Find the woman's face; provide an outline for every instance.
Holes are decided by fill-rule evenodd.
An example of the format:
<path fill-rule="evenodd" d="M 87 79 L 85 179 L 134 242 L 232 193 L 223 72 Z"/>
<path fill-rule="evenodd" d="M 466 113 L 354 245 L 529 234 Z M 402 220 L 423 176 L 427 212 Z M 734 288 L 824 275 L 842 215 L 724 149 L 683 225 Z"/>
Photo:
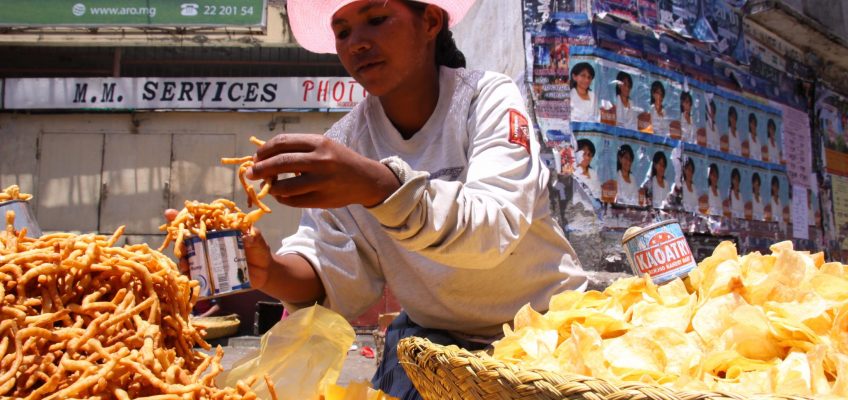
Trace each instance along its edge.
<path fill-rule="evenodd" d="M 572 74 L 572 79 L 576 82 L 576 86 L 578 90 L 582 93 L 587 93 L 592 82 L 593 78 L 591 74 L 588 70 L 584 69 L 577 74 Z"/>
<path fill-rule="evenodd" d="M 752 183 L 752 190 L 753 194 L 759 197 L 760 190 L 761 186 L 761 184 L 759 180 L 753 180 Z"/>
<path fill-rule="evenodd" d="M 738 175 L 733 175 L 731 178 L 731 188 L 734 192 L 738 194 L 739 190 L 739 187 L 740 179 Z"/>
<path fill-rule="evenodd" d="M 714 170 L 716 169 L 711 169 L 708 176 L 709 180 L 710 187 L 713 188 L 717 188 L 718 180 L 719 180 L 718 173 Z"/>
<path fill-rule="evenodd" d="M 654 101 L 654 105 L 657 107 L 662 107 L 663 98 L 664 96 L 662 92 L 663 91 L 658 88 L 657 88 L 653 90 L 651 94 Z"/>
<path fill-rule="evenodd" d="M 594 155 L 591 151 L 587 146 L 584 146 L 581 150 L 583 151 L 583 155 L 580 164 L 580 166 L 584 168 L 588 168 L 594 156 Z"/>
<path fill-rule="evenodd" d="M 728 116 L 728 124 L 731 130 L 735 131 L 736 130 L 737 122 L 737 118 L 735 114 L 731 113 Z"/>
<path fill-rule="evenodd" d="M 399 0 L 363 0 L 354 2 L 340 9 L 333 15 L 332 26 L 336 39 L 336 50 L 342 64 L 349 74 L 370 93 L 377 96 L 388 94 L 423 75 L 426 68 L 435 67 L 434 53 L 435 39 L 443 22 L 441 11 L 435 7 L 428 7 L 424 14 L 423 18 L 408 8 Z"/>
<path fill-rule="evenodd" d="M 749 124 L 749 132 L 754 141 L 755 139 L 756 141 L 757 124 L 756 120 L 750 120 L 748 126 Z"/>
<path fill-rule="evenodd" d="M 772 183 L 771 188 L 771 195 L 775 200 L 778 199 L 779 195 L 779 184 L 775 183 Z"/>
<path fill-rule="evenodd" d="M 767 132 L 769 140 L 774 141 L 775 137 L 775 129 L 774 125 L 769 124 L 767 128 Z"/>
<path fill-rule="evenodd" d="M 684 173 L 684 178 L 687 182 L 692 183 L 693 179 L 694 171 L 694 166 L 691 164 L 686 164 L 683 171 Z"/>
<path fill-rule="evenodd" d="M 655 164 L 656 177 L 663 178 L 665 174 L 666 168 L 666 163 L 665 159 L 659 158 Z"/>
<path fill-rule="evenodd" d="M 631 89 L 632 89 L 632 85 L 629 80 L 625 79 L 624 78 L 619 86 L 620 93 L 620 97 L 624 99 L 626 99 L 630 97 Z"/>
<path fill-rule="evenodd" d="M 684 97 L 681 102 L 682 109 L 684 114 L 688 115 L 691 111 L 692 106 L 692 102 L 688 97 Z"/>
<path fill-rule="evenodd" d="M 626 173 L 629 173 L 631 169 L 632 163 L 632 158 L 629 153 L 624 152 L 621 156 L 617 157 L 621 165 L 621 170 Z"/>

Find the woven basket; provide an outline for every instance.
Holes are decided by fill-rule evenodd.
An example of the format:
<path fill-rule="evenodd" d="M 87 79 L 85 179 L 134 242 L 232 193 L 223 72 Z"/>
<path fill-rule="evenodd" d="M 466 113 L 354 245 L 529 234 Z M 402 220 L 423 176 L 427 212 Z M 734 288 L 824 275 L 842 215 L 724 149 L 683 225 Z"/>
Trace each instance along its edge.
<path fill-rule="evenodd" d="M 228 315 L 198 318 L 191 318 L 191 324 L 204 328 L 206 333 L 204 337 L 205 340 L 209 340 L 232 336 L 238 332 L 240 325 L 240 321 L 237 314 L 232 314 Z"/>
<path fill-rule="evenodd" d="M 807 397 L 767 395 L 749 397 L 723 392 L 706 392 L 676 391 L 668 388 L 637 383 L 614 385 L 600 379 L 579 375 L 563 375 L 538 369 L 522 369 L 503 363 L 482 352 L 473 353 L 455 346 L 442 346 L 418 337 L 401 339 L 398 345 L 398 360 L 424 400 L 531 399 L 558 400 L 727 400 L 811 400 Z"/>

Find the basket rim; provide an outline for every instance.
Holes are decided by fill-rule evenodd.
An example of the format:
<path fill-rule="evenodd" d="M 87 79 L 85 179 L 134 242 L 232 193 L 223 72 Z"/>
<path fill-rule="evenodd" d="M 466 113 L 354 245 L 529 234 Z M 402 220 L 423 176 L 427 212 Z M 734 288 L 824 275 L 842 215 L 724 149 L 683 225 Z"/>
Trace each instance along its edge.
<path fill-rule="evenodd" d="M 419 392 L 426 400 L 495 398 L 600 400 L 606 399 L 722 400 L 814 400 L 810 397 L 793 395 L 759 394 L 749 396 L 721 391 L 701 391 L 681 390 L 638 382 L 616 384 L 600 378 L 576 374 L 565 374 L 534 368 L 526 368 L 505 363 L 482 352 L 473 353 L 455 345 L 446 346 L 434 343 L 425 338 L 412 336 L 400 340 L 397 349 L 399 362 Z M 463 382 L 448 382 L 452 377 Z M 514 393 L 516 397 L 503 397 Z"/>

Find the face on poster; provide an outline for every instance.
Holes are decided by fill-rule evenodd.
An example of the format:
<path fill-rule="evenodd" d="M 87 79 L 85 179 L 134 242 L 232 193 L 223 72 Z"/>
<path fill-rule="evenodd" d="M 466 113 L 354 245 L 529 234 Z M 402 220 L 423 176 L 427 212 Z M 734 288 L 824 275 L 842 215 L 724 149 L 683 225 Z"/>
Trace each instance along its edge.
<path fill-rule="evenodd" d="M 573 57 L 570 61 L 569 75 L 571 114 L 571 121 L 582 122 L 598 122 L 598 104 L 597 89 L 598 85 L 597 80 L 599 69 L 596 60 L 589 58 L 581 58 Z"/>
<path fill-rule="evenodd" d="M 604 183 L 604 192 L 609 202 L 613 200 L 618 204 L 639 206 L 647 203 L 641 188 L 651 164 L 650 156 L 645 153 L 645 148 L 640 142 L 624 139 L 613 139 L 611 143 L 615 159 L 614 163 L 609 164 L 615 166 L 610 179 Z"/>
<path fill-rule="evenodd" d="M 602 184 L 612 178 L 611 168 L 615 163 L 615 138 L 608 135 L 591 132 L 579 132 L 576 137 L 576 150 L 574 160 L 574 177 L 582 184 L 587 187 L 594 198 L 603 199 Z"/>
<path fill-rule="evenodd" d="M 706 145 L 706 132 L 702 129 L 704 128 L 703 117 L 703 96 L 702 92 L 691 87 L 684 86 L 680 93 L 678 104 L 679 104 L 681 140 L 689 143 Z M 698 139 L 699 129 L 702 137 L 700 143 Z"/>
<path fill-rule="evenodd" d="M 769 191 L 768 185 L 764 185 L 767 181 L 769 175 L 766 171 L 759 169 L 754 169 L 749 172 L 750 190 L 751 195 L 749 201 L 751 204 L 751 214 L 750 219 L 757 220 L 765 220 L 764 208 L 768 201 Z"/>
<path fill-rule="evenodd" d="M 680 101 L 681 85 L 664 77 L 652 75 L 649 89 L 648 98 L 650 119 L 654 134 L 663 136 L 680 137 L 679 127 L 680 109 Z"/>
<path fill-rule="evenodd" d="M 739 120 L 741 105 L 735 102 L 727 100 L 718 96 L 713 96 L 717 106 L 717 124 L 720 135 L 720 151 L 737 155 L 741 155 L 741 147 L 742 139 L 741 126 Z"/>
<path fill-rule="evenodd" d="M 707 180 L 706 193 L 707 213 L 711 215 L 720 215 L 724 214 L 724 208 L 723 204 L 726 197 L 727 189 L 729 186 L 729 172 L 724 161 L 719 159 L 707 158 Z"/>
<path fill-rule="evenodd" d="M 706 188 L 708 188 L 708 167 L 707 158 L 696 153 L 690 153 L 688 152 L 683 155 L 682 170 L 679 175 L 680 189 L 679 193 L 680 197 L 679 201 L 685 211 L 693 213 L 706 213 L 708 209 L 708 201 L 706 197 Z"/>
<path fill-rule="evenodd" d="M 599 61 L 601 72 L 599 79 L 598 94 L 600 101 L 601 122 L 623 128 L 633 130 L 638 130 L 638 115 L 647 108 L 642 101 L 645 97 L 640 95 L 648 91 L 648 77 L 637 69 L 619 64 L 606 61 Z"/>
<path fill-rule="evenodd" d="M 746 139 L 748 142 L 748 157 L 754 160 L 761 161 L 762 159 L 763 147 L 767 141 L 765 141 L 766 121 L 765 114 L 754 108 L 747 108 L 745 122 L 745 130 Z"/>
<path fill-rule="evenodd" d="M 779 164 L 781 161 L 783 145 L 782 144 L 782 123 L 781 118 L 773 114 L 765 114 L 765 140 L 764 144 L 767 146 L 768 150 L 767 154 L 763 154 L 763 161 L 767 161 L 771 163 Z"/>
<path fill-rule="evenodd" d="M 786 221 L 784 213 L 784 210 L 789 203 L 789 189 L 785 174 L 773 173 L 769 176 L 768 203 L 771 210 L 771 220 L 776 221 Z"/>
<path fill-rule="evenodd" d="M 647 144 L 643 146 L 644 151 L 650 156 L 651 161 L 643 187 L 650 195 L 650 200 L 654 208 L 664 208 L 668 202 L 676 179 L 676 172 L 670 158 L 671 150 L 664 146 Z"/>

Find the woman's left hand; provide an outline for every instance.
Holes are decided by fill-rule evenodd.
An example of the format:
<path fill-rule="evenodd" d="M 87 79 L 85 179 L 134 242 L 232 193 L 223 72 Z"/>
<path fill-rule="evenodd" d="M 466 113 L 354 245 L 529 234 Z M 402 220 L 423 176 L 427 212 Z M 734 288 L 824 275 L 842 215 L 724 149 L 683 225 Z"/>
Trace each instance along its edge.
<path fill-rule="evenodd" d="M 274 182 L 269 192 L 278 202 L 292 207 L 315 208 L 336 208 L 354 204 L 370 207 L 381 203 L 400 187 L 400 183 L 392 171 L 380 162 L 367 158 L 340 144 L 321 135 L 313 134 L 279 134 L 259 148 L 255 156 L 255 164 L 247 173 L 250 179 L 270 179 Z M 279 174 L 292 173 L 296 176 L 286 179 L 278 179 Z"/>

